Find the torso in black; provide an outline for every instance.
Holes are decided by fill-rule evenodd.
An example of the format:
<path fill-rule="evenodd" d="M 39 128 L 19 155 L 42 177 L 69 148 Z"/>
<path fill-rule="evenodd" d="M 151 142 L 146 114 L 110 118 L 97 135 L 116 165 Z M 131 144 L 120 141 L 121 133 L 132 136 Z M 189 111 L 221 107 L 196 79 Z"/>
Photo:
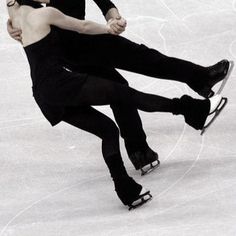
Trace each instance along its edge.
<path fill-rule="evenodd" d="M 56 31 L 52 29 L 49 34 L 42 39 L 28 46 L 24 47 L 30 66 L 32 82 L 33 84 L 33 95 L 37 103 L 45 116 L 49 121 L 53 125 L 54 125 L 61 121 L 63 116 L 65 107 L 68 106 L 74 105 L 75 98 L 78 93 L 79 89 L 82 85 L 88 75 L 69 71 L 65 67 L 68 63 L 64 59 L 61 53 L 60 46 L 60 42 Z"/>

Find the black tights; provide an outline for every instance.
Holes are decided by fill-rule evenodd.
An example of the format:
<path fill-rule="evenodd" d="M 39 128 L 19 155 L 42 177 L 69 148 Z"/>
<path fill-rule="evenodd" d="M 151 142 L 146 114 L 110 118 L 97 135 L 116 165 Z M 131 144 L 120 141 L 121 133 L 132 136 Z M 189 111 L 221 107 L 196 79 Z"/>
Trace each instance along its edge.
<path fill-rule="evenodd" d="M 118 105 L 132 107 L 136 108 L 143 111 L 150 112 L 173 112 L 175 108 L 173 106 L 173 100 L 171 99 L 156 95 L 144 93 L 136 90 L 128 86 L 124 85 L 101 78 L 96 77 L 92 76 L 88 76 L 87 80 L 79 90 L 77 95 L 73 102 L 73 106 L 85 107 L 93 105 Z"/>
<path fill-rule="evenodd" d="M 104 79 L 92 76 L 89 76 L 84 84 L 78 92 L 78 94 L 74 100 L 72 106 L 68 106 L 63 120 L 68 123 L 93 134 L 101 138 L 102 142 L 102 150 L 103 156 L 114 182 L 116 191 L 119 197 L 124 204 L 129 204 L 138 196 L 141 190 L 141 185 L 137 184 L 133 179 L 129 177 L 124 166 L 120 153 L 119 140 L 119 130 L 115 123 L 109 118 L 92 107 L 92 105 L 117 105 L 130 107 L 134 107 L 141 110 L 149 112 L 171 112 L 174 114 L 185 114 L 185 108 L 190 107 L 194 104 L 190 101 L 194 100 L 197 106 L 195 106 L 193 110 L 198 110 L 201 105 L 202 101 L 186 97 L 172 99 L 140 92 L 134 89 L 124 85 Z M 206 104 L 203 111 L 207 114 L 209 104 Z M 194 121 L 195 114 L 192 115 Z M 96 78 L 96 84 L 93 82 Z"/>
<path fill-rule="evenodd" d="M 115 123 L 109 118 L 92 107 L 92 105 L 119 105 L 138 108 L 137 109 L 149 112 L 171 112 L 178 113 L 177 109 L 178 109 L 177 103 L 170 99 L 163 97 L 140 92 L 134 89 L 124 85 L 104 79 L 92 76 L 89 76 L 77 95 L 73 102 L 73 106 L 68 106 L 66 113 L 63 119 L 66 122 L 81 129 L 91 133 L 102 139 L 102 152 L 106 162 L 111 156 L 119 156 L 121 165 L 123 165 L 120 155 L 119 140 L 119 131 Z M 93 83 L 95 79 L 97 83 Z"/>

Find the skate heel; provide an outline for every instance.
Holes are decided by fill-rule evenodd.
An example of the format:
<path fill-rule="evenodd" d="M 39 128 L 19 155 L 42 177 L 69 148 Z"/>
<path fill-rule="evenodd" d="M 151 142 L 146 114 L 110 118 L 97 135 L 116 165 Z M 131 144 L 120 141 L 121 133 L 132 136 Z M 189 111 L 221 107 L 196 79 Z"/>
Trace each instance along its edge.
<path fill-rule="evenodd" d="M 228 101 L 228 99 L 218 94 L 208 100 L 210 100 L 210 109 L 208 117 L 201 132 L 201 135 L 203 135 L 206 131 L 212 124 L 219 115 L 221 112 L 225 107 Z"/>
<path fill-rule="evenodd" d="M 149 190 L 147 190 L 144 188 L 142 188 L 142 189 L 137 200 L 133 201 L 129 206 L 129 210 L 131 210 L 141 206 L 152 199 L 152 196 Z"/>
<path fill-rule="evenodd" d="M 136 170 L 140 170 L 141 172 L 141 176 L 143 176 L 151 172 L 158 167 L 160 163 L 159 158 L 157 153 L 155 152 L 150 148 L 146 149 L 148 150 L 138 151 L 128 156 L 134 166 Z"/>
<path fill-rule="evenodd" d="M 155 160 L 155 161 L 145 166 L 140 169 L 141 171 L 141 176 L 148 175 L 146 174 L 150 173 L 158 167 L 159 167 L 160 163 L 160 162 L 159 160 Z"/>
<path fill-rule="evenodd" d="M 199 95 L 203 97 L 208 98 L 213 97 L 215 93 L 214 94 L 214 90 L 213 92 L 212 89 L 208 86 L 206 86 L 198 92 Z"/>

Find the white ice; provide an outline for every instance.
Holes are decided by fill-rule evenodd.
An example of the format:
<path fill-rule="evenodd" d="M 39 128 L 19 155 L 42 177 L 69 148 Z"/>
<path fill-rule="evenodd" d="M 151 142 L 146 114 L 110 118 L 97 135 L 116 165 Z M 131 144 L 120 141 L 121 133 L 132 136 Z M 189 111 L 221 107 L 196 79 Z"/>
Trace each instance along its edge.
<path fill-rule="evenodd" d="M 124 162 L 130 174 L 140 183 L 151 190 L 154 199 L 137 210 L 129 212 L 120 202 L 114 192 L 112 183 L 101 154 L 100 140 L 96 137 L 63 123 L 53 129 L 43 117 L 33 99 L 28 65 L 21 46 L 10 38 L 6 31 L 7 18 L 4 0 L 0 1 L 0 93 L 1 97 L 0 104 L 0 236 L 45 236 L 124 235 L 193 236 L 236 236 L 236 96 L 235 91 L 236 83 L 234 70 L 223 92 L 229 99 L 229 104 L 211 129 L 203 136 L 191 128 L 185 125 L 182 118 L 166 114 L 140 112 L 150 146 L 160 154 L 161 167 L 146 177 L 141 177 L 133 168 L 127 157 L 122 140 L 121 145 Z M 168 0 L 114 0 L 121 13 L 128 21 L 128 27 L 123 36 L 140 43 L 144 43 L 168 55 L 185 59 L 204 65 L 210 65 L 224 58 L 236 60 L 236 0 L 184 0 L 180 1 Z M 121 71 L 133 87 L 143 91 L 171 97 L 180 96 L 185 93 L 198 97 L 184 84 L 150 78 L 128 72 Z M 100 12 L 91 0 L 87 2 L 87 18 L 102 22 L 104 21 Z M 103 112 L 112 117 L 110 107 L 98 108 Z"/>

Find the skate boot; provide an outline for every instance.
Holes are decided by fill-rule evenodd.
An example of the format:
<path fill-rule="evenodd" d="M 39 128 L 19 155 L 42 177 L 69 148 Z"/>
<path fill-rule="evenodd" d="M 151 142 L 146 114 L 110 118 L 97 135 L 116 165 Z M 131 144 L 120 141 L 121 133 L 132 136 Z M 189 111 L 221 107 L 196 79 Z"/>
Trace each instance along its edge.
<path fill-rule="evenodd" d="M 152 199 L 152 195 L 151 195 L 149 190 L 147 190 L 144 188 L 143 187 L 139 195 L 137 200 L 133 201 L 129 206 L 129 210 L 135 209 L 135 208 L 139 207 L 144 204 L 148 201 Z"/>
<path fill-rule="evenodd" d="M 155 169 L 160 165 L 160 162 L 158 158 L 158 154 L 148 147 L 146 150 L 141 151 L 137 151 L 129 155 L 129 158 L 134 166 L 136 170 L 141 170 L 141 176 L 145 175 L 151 172 Z"/>
<path fill-rule="evenodd" d="M 231 73 L 234 66 L 234 65 L 233 61 L 229 61 L 225 59 L 219 62 L 212 66 L 208 67 L 207 66 L 208 79 L 206 84 L 204 87 L 197 91 L 199 95 L 204 96 L 202 97 L 208 98 L 212 97 L 215 93 L 212 89 L 215 85 L 221 81 L 222 81 L 222 83 L 219 89 L 216 93 L 221 93 Z"/>
<path fill-rule="evenodd" d="M 201 130 L 201 134 L 203 134 L 210 126 L 215 120 L 223 109 L 227 103 L 227 98 L 223 97 L 222 96 L 218 94 L 209 99 L 202 100 L 198 99 L 194 99 L 189 96 L 185 95 L 180 98 L 181 107 L 182 111 L 179 113 L 184 115 L 185 121 L 189 125 L 197 130 Z M 209 121 L 206 120 L 209 118 Z"/>
<path fill-rule="evenodd" d="M 152 194 L 151 196 L 150 191 L 146 190 L 139 184 L 134 181 L 133 178 L 129 177 L 126 177 L 118 180 L 114 180 L 115 186 L 115 190 L 118 196 L 124 205 L 128 206 L 129 208 L 129 210 L 136 208 L 144 204 L 148 201 L 152 199 Z"/>

